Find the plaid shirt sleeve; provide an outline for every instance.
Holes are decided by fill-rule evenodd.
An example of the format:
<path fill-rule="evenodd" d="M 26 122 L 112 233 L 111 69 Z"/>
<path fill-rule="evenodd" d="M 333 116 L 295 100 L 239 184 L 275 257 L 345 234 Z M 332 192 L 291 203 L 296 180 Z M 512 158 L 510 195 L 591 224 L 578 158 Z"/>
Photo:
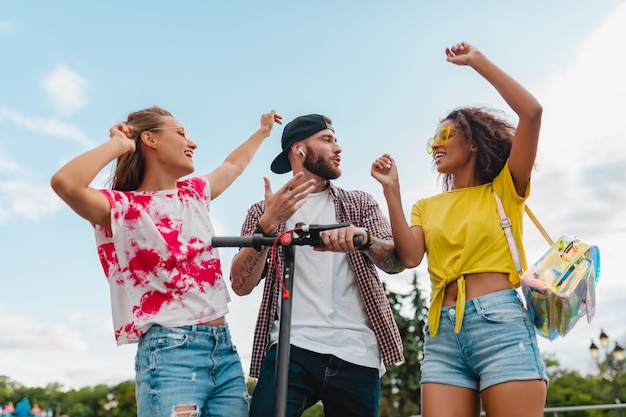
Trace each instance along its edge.
<path fill-rule="evenodd" d="M 366 255 L 358 250 L 347 254 L 350 264 L 355 272 L 360 293 L 370 322 L 380 348 L 381 358 L 385 367 L 404 362 L 402 342 L 390 305 L 374 265 Z M 377 203 L 370 194 L 360 191 L 347 191 L 334 187 L 331 182 L 331 193 L 335 200 L 336 215 L 339 222 L 349 222 L 359 227 L 366 227 L 374 237 L 385 240 L 392 240 L 391 227 Z M 255 329 L 250 371 L 250 376 L 256 378 L 259 374 L 263 358 L 269 346 L 269 335 L 273 321 L 276 315 L 279 295 L 279 288 L 276 271 L 282 269 L 282 245 L 277 250 L 277 267 L 272 263 L 267 263 L 263 275 L 265 279 L 263 295 Z M 242 235 L 251 235 L 264 210 L 264 202 L 259 202 L 250 208 L 241 230 Z M 279 228 L 279 234 L 285 230 L 283 223 Z"/>
<path fill-rule="evenodd" d="M 349 261 L 357 276 L 357 281 L 367 314 L 378 342 L 385 367 L 404 362 L 402 340 L 393 316 L 393 313 L 375 266 L 365 254 L 359 251 L 348 253 Z M 366 227 L 372 235 L 380 239 L 392 241 L 391 227 L 375 199 L 369 194 L 362 191 L 346 191 L 335 187 L 337 215 L 339 222 L 349 222 L 359 227 Z"/>

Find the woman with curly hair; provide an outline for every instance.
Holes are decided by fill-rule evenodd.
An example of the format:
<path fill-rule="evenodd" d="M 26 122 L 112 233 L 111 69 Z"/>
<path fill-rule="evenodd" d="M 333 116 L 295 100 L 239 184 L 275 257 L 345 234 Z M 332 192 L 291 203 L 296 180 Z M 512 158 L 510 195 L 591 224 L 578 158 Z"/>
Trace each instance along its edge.
<path fill-rule="evenodd" d="M 425 331 L 424 356 L 422 364 L 422 417 L 456 416 L 467 417 L 480 416 L 481 402 L 488 416 L 542 416 L 547 390 L 547 375 L 538 347 L 534 327 L 515 288 L 519 287 L 519 278 L 500 219 L 496 199 L 500 198 L 512 225 L 512 234 L 520 250 L 525 269 L 526 265 L 522 242 L 522 219 L 525 203 L 530 191 L 530 179 L 536 156 L 543 107 L 527 90 L 486 58 L 478 49 L 464 42 L 446 49 L 447 62 L 471 67 L 494 87 L 520 118 L 516 126 L 483 108 L 459 108 L 448 114 L 438 126 L 436 135 L 428 141 L 427 150 L 443 180 L 444 193 L 420 200 L 412 206 L 410 227 L 403 214 L 397 168 L 391 155 L 384 154 L 372 164 L 371 174 L 382 185 L 389 211 L 396 250 L 404 265 L 409 268 L 419 265 L 427 253 L 431 286 L 430 307 Z"/>

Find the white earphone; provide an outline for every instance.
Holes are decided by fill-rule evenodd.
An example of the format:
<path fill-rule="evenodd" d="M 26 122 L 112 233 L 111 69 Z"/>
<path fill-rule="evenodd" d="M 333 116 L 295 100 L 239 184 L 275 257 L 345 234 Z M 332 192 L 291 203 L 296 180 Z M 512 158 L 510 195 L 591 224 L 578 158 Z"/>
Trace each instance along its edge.
<path fill-rule="evenodd" d="M 301 156 L 302 155 L 304 158 L 305 154 L 300 147 L 299 149 L 298 147 L 298 150 Z"/>

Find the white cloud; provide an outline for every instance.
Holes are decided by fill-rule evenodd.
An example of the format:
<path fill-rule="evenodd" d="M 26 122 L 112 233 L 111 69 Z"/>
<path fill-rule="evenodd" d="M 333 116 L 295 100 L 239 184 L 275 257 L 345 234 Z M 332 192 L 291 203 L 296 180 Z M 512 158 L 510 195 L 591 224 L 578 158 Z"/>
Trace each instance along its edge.
<path fill-rule="evenodd" d="M 540 145 L 541 156 L 529 205 L 537 207 L 536 214 L 554 234 L 568 233 L 586 236 L 590 239 L 603 239 L 626 231 L 626 153 L 620 121 L 626 112 L 626 85 L 623 81 L 622 70 L 622 58 L 615 52 L 620 50 L 622 39 L 626 38 L 626 2 L 610 14 L 599 28 L 589 36 L 579 49 L 577 56 L 564 72 L 552 75 L 537 89 L 539 98 L 544 106 L 544 120 Z"/>
<path fill-rule="evenodd" d="M 73 125 L 61 121 L 55 118 L 31 118 L 17 113 L 6 107 L 0 107 L 0 119 L 8 119 L 17 125 L 31 131 L 51 136 L 59 137 L 70 140 L 86 147 L 93 147 L 94 143 L 83 133 L 81 129 Z"/>
<path fill-rule="evenodd" d="M 2 144 L 0 142 L 0 174 L 9 174 L 6 176 L 0 176 L 0 224 L 17 215 L 32 220 L 37 220 L 49 213 L 54 212 L 62 207 L 62 202 L 52 191 L 48 183 L 36 183 L 30 182 L 24 179 L 8 179 L 9 175 L 18 175 L 23 178 L 29 170 L 16 161 L 4 151 Z"/>
<path fill-rule="evenodd" d="M 44 78 L 43 87 L 50 96 L 52 102 L 61 113 L 65 114 L 69 114 L 83 107 L 87 104 L 86 92 L 87 82 L 83 77 L 63 65 L 60 65 Z"/>
<path fill-rule="evenodd" d="M 70 326 L 38 322 L 13 314 L 7 314 L 8 309 L 0 304 L 0 333 L 9 337 L 0 337 L 0 368 L 3 374 L 8 375 L 27 386 L 37 386 L 42 387 L 51 382 L 58 382 L 67 388 L 78 388 L 100 384 L 114 385 L 122 381 L 132 379 L 134 374 L 134 356 L 136 345 L 116 346 L 113 337 L 113 326 L 110 318 L 93 317 L 87 312 L 74 312 L 63 309 L 63 315 L 70 318 L 67 322 L 78 320 Z"/>
<path fill-rule="evenodd" d="M 83 339 L 79 332 L 63 325 L 34 322 L 19 316 L 10 314 L 3 306 L 0 306 L 0 316 L 2 316 L 0 323 L 0 334 L 11 336 L 0 338 L 0 346 L 3 350 L 12 349 L 23 349 L 46 350 L 48 349 L 74 351 L 83 351 L 87 348 L 87 344 Z"/>
<path fill-rule="evenodd" d="M 47 184 L 33 184 L 23 180 L 9 180 L 7 181 L 0 181 L 0 190 L 2 197 L 0 197 L 0 211 L 15 213 L 30 219 L 36 220 L 48 213 L 56 211 L 62 206 L 62 202 L 53 192 Z M 3 217 L 0 212 L 0 222 Z M 5 206 L 4 210 L 1 206 Z"/>
<path fill-rule="evenodd" d="M 102 384 L 113 386 L 125 380 L 132 380 L 134 375 L 134 346 L 117 347 L 111 346 L 107 349 L 92 349 L 80 352 L 71 352 L 55 350 L 37 351 L 25 349 L 5 349 L 0 356 L 0 367 L 2 373 L 27 386 L 34 387 L 44 387 L 51 382 L 60 383 L 64 389 L 75 389 Z"/>
<path fill-rule="evenodd" d="M 11 172 L 18 172 L 20 165 L 15 161 L 4 159 L 0 159 L 0 171 Z"/>
<path fill-rule="evenodd" d="M 626 2 L 608 16 L 601 27 L 591 34 L 581 46 L 575 59 L 565 72 L 552 75 L 538 89 L 538 95 L 545 108 L 542 132 L 541 150 L 550 156 L 551 167 L 563 169 L 573 174 L 579 167 L 587 167 L 601 165 L 619 158 L 626 159 L 626 149 L 623 145 L 623 138 L 617 121 L 622 120 L 626 104 L 626 85 L 623 81 L 623 59 L 619 52 L 622 41 L 626 36 Z"/>
<path fill-rule="evenodd" d="M 106 342 L 111 342 L 114 338 L 114 326 L 111 317 L 101 318 L 93 321 L 92 325 L 93 329 L 93 333 L 92 338 L 100 340 Z"/>
<path fill-rule="evenodd" d="M 596 295 L 597 305 L 596 316 L 590 325 L 583 318 L 568 335 L 553 342 L 540 339 L 542 353 L 553 354 L 566 369 L 578 369 L 582 374 L 598 372 L 588 350 L 592 338 L 597 338 L 602 327 L 612 333 L 615 338 L 624 339 L 622 295 L 626 289 L 622 279 L 621 262 L 621 241 L 626 231 L 626 151 L 620 122 L 626 112 L 626 85 L 623 81 L 623 60 L 618 52 L 626 35 L 626 2 L 610 14 L 599 28 L 582 43 L 572 64 L 564 63 L 565 70 L 548 78 L 535 91 L 544 108 L 544 112 L 538 172 L 534 174 L 533 189 L 529 203 L 554 240 L 562 233 L 574 234 L 589 243 L 597 245 L 601 252 L 601 273 Z M 525 240 L 534 234 L 533 243 L 526 248 L 537 256 L 529 256 L 529 261 L 534 261 L 547 247 L 528 220 L 525 226 L 526 233 Z"/>

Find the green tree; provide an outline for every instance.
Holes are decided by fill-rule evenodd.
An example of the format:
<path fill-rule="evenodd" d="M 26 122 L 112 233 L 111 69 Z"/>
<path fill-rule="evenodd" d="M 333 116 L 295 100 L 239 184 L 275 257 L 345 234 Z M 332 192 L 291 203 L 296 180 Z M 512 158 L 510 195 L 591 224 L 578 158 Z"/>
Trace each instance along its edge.
<path fill-rule="evenodd" d="M 111 390 L 108 386 L 101 384 L 93 387 L 84 387 L 77 390 L 71 390 L 66 393 L 66 404 L 64 413 L 69 415 L 72 417 L 101 417 L 105 415 L 103 406 L 107 395 Z"/>
<path fill-rule="evenodd" d="M 49 409 L 53 411 L 55 417 L 59 417 L 62 413 L 65 406 L 64 402 L 65 400 L 65 395 L 62 384 L 58 383 L 48 383 L 44 389 L 45 399 L 39 404 L 42 409 Z"/>
<path fill-rule="evenodd" d="M 561 369 L 558 360 L 551 356 L 543 357 L 546 367 L 548 376 L 550 380 L 547 394 L 546 407 L 552 407 L 602 404 L 592 394 L 593 388 L 596 383 L 592 378 L 588 378 L 581 376 L 579 372 Z M 591 411 L 569 411 L 566 417 L 581 417 L 590 416 Z"/>
<path fill-rule="evenodd" d="M 387 290 L 387 294 L 401 335 L 406 363 L 390 367 L 381 379 L 381 394 L 380 417 L 403 417 L 420 413 L 420 401 L 421 397 L 420 388 L 421 371 L 420 362 L 422 356 L 424 339 L 423 332 L 427 316 L 426 300 L 422 296 L 417 284 L 417 274 L 414 270 L 410 291 L 406 295 Z"/>
<path fill-rule="evenodd" d="M 0 375 L 0 404 L 4 405 L 11 401 L 15 403 L 16 402 L 14 392 L 23 386 L 9 377 L 8 376 Z"/>
<path fill-rule="evenodd" d="M 126 381 L 119 384 L 114 388 L 113 392 L 115 395 L 118 402 L 118 406 L 112 413 L 112 417 L 135 417 L 137 413 L 135 395 L 135 385 L 133 381 Z"/>

